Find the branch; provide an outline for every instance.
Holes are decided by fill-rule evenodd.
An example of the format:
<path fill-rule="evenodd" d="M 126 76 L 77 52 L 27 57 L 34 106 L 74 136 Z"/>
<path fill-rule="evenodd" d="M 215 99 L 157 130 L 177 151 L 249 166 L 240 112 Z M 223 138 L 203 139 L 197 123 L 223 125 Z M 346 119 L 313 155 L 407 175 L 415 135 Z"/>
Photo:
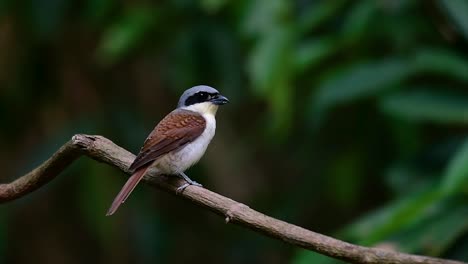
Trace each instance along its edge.
<path fill-rule="evenodd" d="M 384 264 L 391 263 L 400 264 L 411 263 L 440 264 L 445 263 L 450 264 L 462 264 L 463 262 L 447 260 L 423 256 L 413 255 L 376 248 L 372 248 L 355 245 L 313 232 L 308 230 L 265 215 L 254 210 L 245 205 L 225 197 L 201 187 L 189 186 L 179 195 L 224 217 L 226 222 L 238 224 L 271 237 L 282 240 L 286 243 L 314 251 L 327 256 L 353 263 L 377 263 Z M 9 184 L 0 184 L 0 204 L 17 199 L 41 187 L 53 179 L 62 171 L 75 160 L 82 155 L 88 156 L 97 161 L 106 163 L 119 169 L 129 174 L 128 168 L 135 156 L 102 136 L 80 135 L 75 135 L 50 158 L 37 168 Z M 176 177 L 162 177 L 147 177 L 143 180 L 151 185 L 175 194 L 177 188 L 182 182 Z"/>

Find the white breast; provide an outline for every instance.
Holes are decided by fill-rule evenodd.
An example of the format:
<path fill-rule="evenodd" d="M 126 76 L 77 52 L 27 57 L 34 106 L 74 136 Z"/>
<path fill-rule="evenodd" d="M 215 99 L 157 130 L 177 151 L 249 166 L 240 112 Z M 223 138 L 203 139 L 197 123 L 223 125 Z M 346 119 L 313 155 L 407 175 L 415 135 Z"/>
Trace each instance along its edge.
<path fill-rule="evenodd" d="M 206 119 L 206 125 L 205 129 L 201 135 L 192 142 L 183 147 L 176 152 L 170 153 L 163 157 L 158 160 L 158 168 L 164 173 L 170 174 L 174 174 L 179 172 L 183 172 L 193 165 L 198 162 L 205 152 L 209 144 L 214 136 L 216 128 L 216 121 L 214 115 L 209 113 L 201 115 Z"/>

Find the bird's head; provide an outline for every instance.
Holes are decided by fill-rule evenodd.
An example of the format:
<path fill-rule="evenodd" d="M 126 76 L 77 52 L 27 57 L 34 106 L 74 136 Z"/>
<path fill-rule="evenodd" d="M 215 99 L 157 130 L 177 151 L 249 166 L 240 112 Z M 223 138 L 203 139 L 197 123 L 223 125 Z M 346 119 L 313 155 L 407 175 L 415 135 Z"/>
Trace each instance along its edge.
<path fill-rule="evenodd" d="M 211 87 L 203 85 L 198 85 L 200 86 L 195 86 L 185 91 L 179 99 L 178 108 L 186 109 L 197 112 L 201 114 L 215 114 L 219 106 L 226 104 L 230 101 L 218 92 L 217 90 Z"/>

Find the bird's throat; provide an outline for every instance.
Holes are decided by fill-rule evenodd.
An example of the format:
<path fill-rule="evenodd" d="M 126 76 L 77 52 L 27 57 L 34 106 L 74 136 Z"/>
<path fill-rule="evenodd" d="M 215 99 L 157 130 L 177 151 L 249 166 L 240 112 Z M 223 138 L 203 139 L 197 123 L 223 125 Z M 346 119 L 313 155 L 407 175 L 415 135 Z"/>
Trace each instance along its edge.
<path fill-rule="evenodd" d="M 185 107 L 183 107 L 187 110 L 193 111 L 202 114 L 200 115 L 210 114 L 214 116 L 214 114 L 215 116 L 219 106 L 214 104 L 210 102 L 202 102 L 204 103 L 199 103 L 195 104 Z"/>

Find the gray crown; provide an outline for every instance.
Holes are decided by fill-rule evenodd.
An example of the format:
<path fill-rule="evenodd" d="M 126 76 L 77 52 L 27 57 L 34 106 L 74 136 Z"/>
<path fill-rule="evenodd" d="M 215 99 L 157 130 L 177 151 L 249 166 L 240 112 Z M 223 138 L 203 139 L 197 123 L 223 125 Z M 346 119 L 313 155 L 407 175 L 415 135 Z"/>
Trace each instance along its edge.
<path fill-rule="evenodd" d="M 191 96 L 199 92 L 206 92 L 211 94 L 215 93 L 219 93 L 216 89 L 209 86 L 203 85 L 199 85 L 188 89 L 182 94 L 179 100 L 177 107 L 179 108 L 184 106 L 185 105 L 185 101 Z"/>

